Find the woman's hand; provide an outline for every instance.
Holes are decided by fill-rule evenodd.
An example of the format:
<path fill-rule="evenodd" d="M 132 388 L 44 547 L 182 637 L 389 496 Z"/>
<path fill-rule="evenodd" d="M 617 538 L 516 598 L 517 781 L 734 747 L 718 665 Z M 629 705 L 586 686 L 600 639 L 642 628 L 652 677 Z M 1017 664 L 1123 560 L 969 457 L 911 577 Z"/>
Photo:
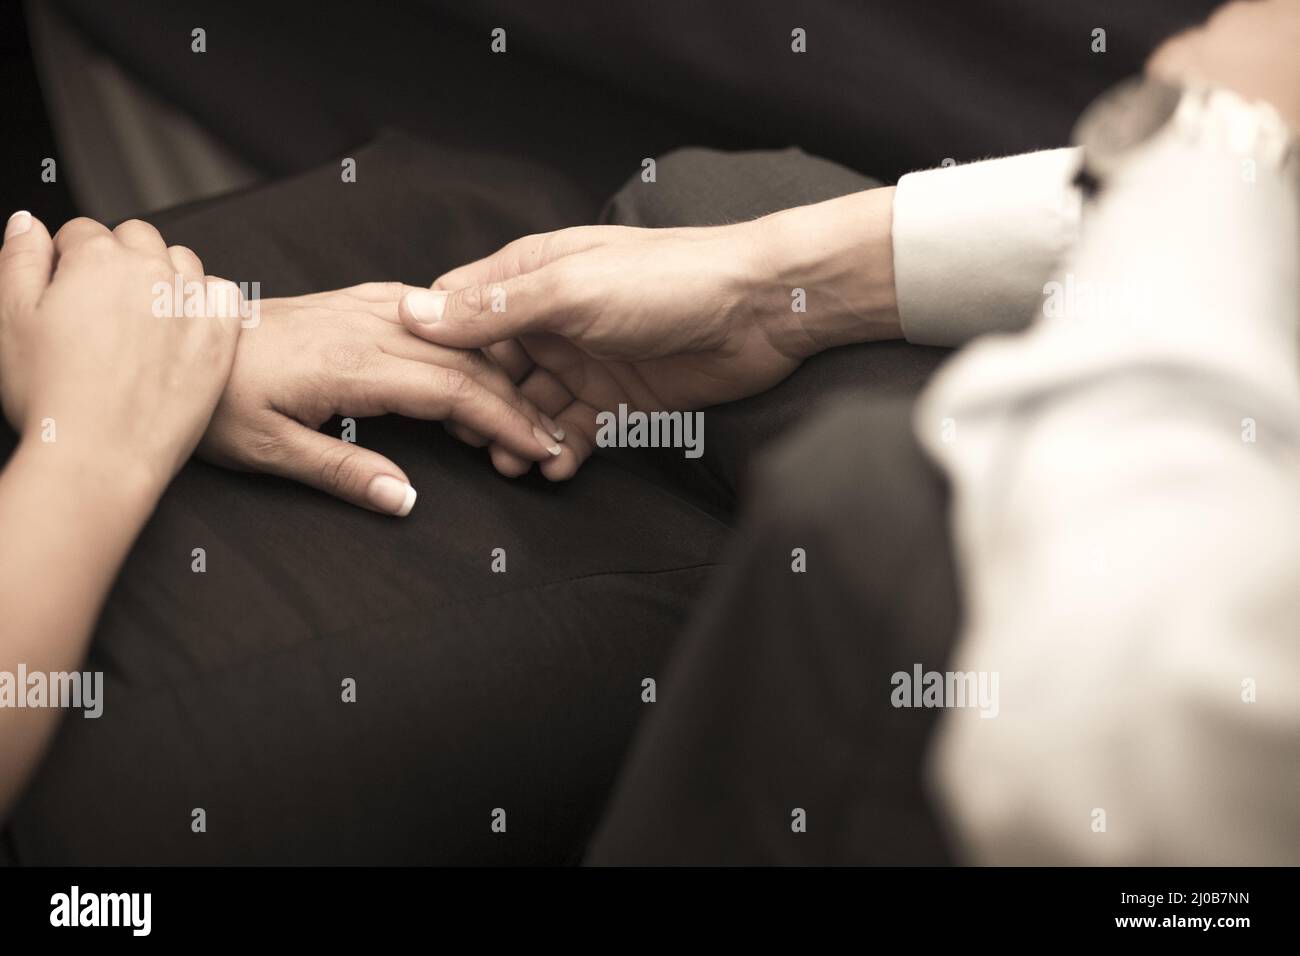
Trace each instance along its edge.
<path fill-rule="evenodd" d="M 541 467 L 549 479 L 569 478 L 594 447 L 598 413 L 625 404 L 638 411 L 689 410 L 742 398 L 766 390 L 786 377 L 808 356 L 833 346 L 900 335 L 894 297 L 890 228 L 893 189 L 871 190 L 747 222 L 719 227 L 652 229 L 611 226 L 580 227 L 518 239 L 491 256 L 444 274 L 430 289 L 411 292 L 403 299 L 401 317 L 407 328 L 427 340 L 454 347 L 485 347 L 542 411 L 553 416 L 568 433 L 564 453 Z M 502 472 L 525 470 L 529 465 L 495 446 L 492 458 Z M 453 428 L 464 439 L 481 443 L 481 436 Z"/>
<path fill-rule="evenodd" d="M 335 414 L 360 417 L 396 413 L 416 418 L 456 422 L 490 438 L 517 459 L 529 462 L 551 459 L 560 453 L 562 432 L 521 395 L 503 371 L 480 352 L 439 347 L 409 335 L 397 320 L 398 301 L 409 288 L 398 283 L 369 283 L 331 292 L 259 301 L 257 325 L 244 330 L 228 386 L 199 449 L 202 456 L 219 465 L 274 474 L 307 484 L 357 505 L 384 513 L 405 516 L 414 505 L 416 494 L 403 470 L 375 451 L 317 432 L 319 426 Z"/>
<path fill-rule="evenodd" d="M 87 218 L 69 221 L 52 241 L 44 225 L 24 212 L 9 219 L 0 256 L 0 403 L 22 439 L 0 476 L 0 670 L 59 673 L 79 667 L 97 614 L 119 566 L 172 475 L 189 455 L 206 426 L 231 369 L 240 327 L 237 297 L 208 297 L 201 262 L 185 248 L 165 246 L 155 229 L 140 222 L 126 222 L 112 232 Z M 54 732 L 61 711 L 52 707 L 0 709 L 0 824 Z M 160 290 L 175 290 L 178 277 L 197 294 L 188 310 Z M 226 308 L 207 308 L 219 300 Z"/>
<path fill-rule="evenodd" d="M 0 263 L 0 394 L 5 414 L 25 442 L 51 443 L 79 464 L 135 482 L 155 498 L 188 457 L 204 431 L 230 372 L 240 328 L 238 308 L 209 310 L 206 295 L 190 315 L 158 291 L 205 281 L 201 261 L 188 249 L 167 246 L 153 226 L 130 220 L 113 230 L 86 218 L 70 220 L 52 240 L 43 224 L 23 211 L 8 220 Z"/>

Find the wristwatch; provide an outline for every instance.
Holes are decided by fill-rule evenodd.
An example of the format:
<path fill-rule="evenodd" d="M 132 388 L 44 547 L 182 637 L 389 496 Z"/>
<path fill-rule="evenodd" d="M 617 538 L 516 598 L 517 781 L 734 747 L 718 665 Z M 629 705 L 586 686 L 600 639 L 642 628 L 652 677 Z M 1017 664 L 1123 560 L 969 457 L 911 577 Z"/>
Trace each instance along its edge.
<path fill-rule="evenodd" d="M 1188 143 L 1219 150 L 1280 169 L 1296 162 L 1297 136 L 1270 104 L 1262 101 L 1249 101 L 1230 89 L 1202 85 L 1176 86 L 1154 78 L 1137 77 L 1124 81 L 1102 95 L 1087 107 L 1074 128 L 1073 141 L 1082 148 L 1083 162 L 1075 181 L 1086 196 L 1093 197 L 1136 151 L 1159 136 L 1174 136 Z"/>

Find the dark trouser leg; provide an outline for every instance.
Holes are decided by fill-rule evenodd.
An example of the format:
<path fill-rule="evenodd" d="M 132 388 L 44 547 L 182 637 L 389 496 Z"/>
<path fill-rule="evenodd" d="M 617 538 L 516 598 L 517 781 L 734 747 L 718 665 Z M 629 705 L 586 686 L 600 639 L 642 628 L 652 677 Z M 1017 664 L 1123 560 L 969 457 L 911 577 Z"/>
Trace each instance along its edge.
<path fill-rule="evenodd" d="M 656 159 L 655 181 L 645 182 L 639 174 L 632 177 L 606 204 L 601 220 L 621 225 L 657 227 L 718 225 L 757 218 L 784 209 L 830 199 L 879 186 L 879 182 L 828 160 L 810 155 L 797 148 L 729 152 L 699 147 L 682 147 Z"/>
<path fill-rule="evenodd" d="M 907 402 L 854 403 L 839 406 L 779 445 L 757 468 L 756 490 L 722 576 L 675 653 L 653 704 L 646 704 L 641 730 L 589 858 L 595 864 L 917 864 L 945 862 L 945 849 L 920 780 L 920 764 L 936 712 L 891 707 L 892 673 L 943 668 L 958 621 L 957 593 L 948 540 L 945 486 L 910 434 Z M 806 571 L 792 571 L 796 548 L 806 554 Z M 806 833 L 792 829 L 798 810 L 805 815 Z"/>

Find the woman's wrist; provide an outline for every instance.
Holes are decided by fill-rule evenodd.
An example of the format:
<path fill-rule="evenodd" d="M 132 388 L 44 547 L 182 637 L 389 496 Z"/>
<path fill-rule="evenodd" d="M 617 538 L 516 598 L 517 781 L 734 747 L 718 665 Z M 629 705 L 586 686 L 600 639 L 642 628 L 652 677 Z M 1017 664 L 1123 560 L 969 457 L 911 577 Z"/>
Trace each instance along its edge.
<path fill-rule="evenodd" d="M 71 496 L 88 508 L 107 507 L 129 528 L 138 529 L 152 512 L 167 485 L 159 469 L 139 460 L 134 456 L 122 454 L 94 443 L 74 442 L 66 436 L 46 441 L 40 436 L 24 434 L 7 467 L 14 468 L 66 496 Z"/>
<path fill-rule="evenodd" d="M 881 187 L 810 205 L 788 209 L 754 221 L 756 282 L 770 307 L 764 310 L 766 316 L 800 326 L 810 354 L 841 345 L 902 337 L 894 283 L 892 239 L 893 187 Z"/>

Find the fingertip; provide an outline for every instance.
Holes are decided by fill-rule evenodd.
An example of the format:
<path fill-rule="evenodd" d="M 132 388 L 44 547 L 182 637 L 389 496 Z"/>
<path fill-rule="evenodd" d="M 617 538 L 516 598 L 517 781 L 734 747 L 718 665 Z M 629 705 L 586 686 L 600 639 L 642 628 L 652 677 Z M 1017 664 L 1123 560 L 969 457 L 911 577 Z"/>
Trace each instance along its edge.
<path fill-rule="evenodd" d="M 541 463 L 540 469 L 544 477 L 553 482 L 567 481 L 575 475 L 581 463 L 576 454 L 571 448 L 565 447 L 561 455 Z"/>
<path fill-rule="evenodd" d="M 413 509 L 418 496 L 416 491 L 404 477 L 400 479 L 388 474 L 375 475 L 368 485 L 366 495 L 369 506 L 379 512 L 403 518 L 409 515 Z"/>
<path fill-rule="evenodd" d="M 413 316 L 410 310 L 407 302 L 410 292 L 404 292 L 399 300 L 398 307 L 398 317 L 401 322 L 409 327 L 414 321 Z"/>
<path fill-rule="evenodd" d="M 421 331 L 441 320 L 446 309 L 448 294 L 440 291 L 413 289 L 402 296 L 399 305 L 399 315 L 407 326 L 417 331 Z"/>
<path fill-rule="evenodd" d="M 386 457 L 364 449 L 359 449 L 367 455 L 369 466 L 373 469 L 372 476 L 366 483 L 366 503 L 372 510 L 398 517 L 407 517 L 414 508 L 418 494 L 406 472 Z"/>
<path fill-rule="evenodd" d="M 531 469 L 533 462 L 518 456 L 498 445 L 493 445 L 489 451 L 490 458 L 495 469 L 505 477 L 514 478 L 520 477 L 528 473 Z"/>
<path fill-rule="evenodd" d="M 416 321 L 412 311 L 408 303 L 410 292 L 405 292 L 400 299 L 398 305 L 398 317 L 401 323 L 410 331 L 418 335 L 422 332 L 421 324 Z"/>
<path fill-rule="evenodd" d="M 3 252 L 0 256 L 0 293 L 9 304 L 32 304 L 38 299 L 50 282 L 54 268 L 54 246 L 47 229 L 41 221 L 25 210 L 18 210 L 7 219 L 3 234 Z"/>
<path fill-rule="evenodd" d="M 27 232 L 32 226 L 34 219 L 31 213 L 25 210 L 18 210 L 9 217 L 4 228 L 3 238 L 6 242 L 12 238 Z"/>
<path fill-rule="evenodd" d="M 37 241 L 47 245 L 52 241 L 47 228 L 42 221 L 27 210 L 20 210 L 13 213 L 8 219 L 4 227 L 3 240 L 5 244 L 23 237 L 25 242 Z"/>

